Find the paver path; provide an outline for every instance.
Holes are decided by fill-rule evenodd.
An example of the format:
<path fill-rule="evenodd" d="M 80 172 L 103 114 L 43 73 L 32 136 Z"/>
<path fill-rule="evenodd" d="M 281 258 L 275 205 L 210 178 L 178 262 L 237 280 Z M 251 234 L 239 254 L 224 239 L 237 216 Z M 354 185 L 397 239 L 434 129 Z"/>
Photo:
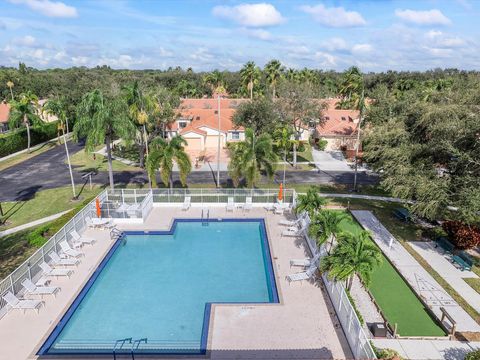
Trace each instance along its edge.
<path fill-rule="evenodd" d="M 463 279 L 466 278 L 479 278 L 476 274 L 471 271 L 462 271 L 454 266 L 437 248 L 435 248 L 432 242 L 410 242 L 411 247 L 424 258 L 434 270 L 452 286 L 476 311 L 480 312 L 480 294 L 467 284 Z"/>
<path fill-rule="evenodd" d="M 393 236 L 379 221 L 371 211 L 361 210 L 356 210 L 351 213 L 363 227 L 373 233 L 373 239 L 383 252 L 407 281 L 417 294 L 426 302 L 438 319 L 441 319 L 442 314 L 439 308 L 444 307 L 457 323 L 457 330 L 461 332 L 480 332 L 480 325 L 466 313 L 436 281 L 415 259 Z M 445 322 L 446 327 L 451 327 L 449 323 Z"/>

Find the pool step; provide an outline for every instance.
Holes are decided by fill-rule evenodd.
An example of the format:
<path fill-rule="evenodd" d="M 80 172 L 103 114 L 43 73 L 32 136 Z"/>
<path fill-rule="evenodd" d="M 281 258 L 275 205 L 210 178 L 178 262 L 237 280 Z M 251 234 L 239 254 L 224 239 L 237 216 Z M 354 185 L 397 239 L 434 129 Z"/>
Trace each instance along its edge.
<path fill-rule="evenodd" d="M 201 218 L 202 226 L 208 226 L 209 224 L 209 209 L 202 209 L 202 213 Z M 205 218 L 204 215 L 204 211 L 205 213 Z"/>
<path fill-rule="evenodd" d="M 116 228 L 112 228 L 112 230 L 110 232 L 110 238 L 114 241 L 118 240 L 120 238 L 124 235 L 124 232 Z"/>

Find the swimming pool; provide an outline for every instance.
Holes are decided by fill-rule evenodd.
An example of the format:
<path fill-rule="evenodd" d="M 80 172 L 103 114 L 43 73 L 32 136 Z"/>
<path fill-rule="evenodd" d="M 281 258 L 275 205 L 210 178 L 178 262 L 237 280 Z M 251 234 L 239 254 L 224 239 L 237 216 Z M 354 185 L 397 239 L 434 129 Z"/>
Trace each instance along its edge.
<path fill-rule="evenodd" d="M 170 231 L 128 232 L 116 242 L 40 350 L 38 355 L 55 354 L 112 353 L 116 343 L 121 339 L 132 338 L 132 340 L 147 339 L 146 343 L 134 343 L 138 348 L 137 353 L 204 353 L 206 349 L 211 303 L 276 303 L 278 299 L 264 219 L 237 219 L 211 220 L 207 223 L 194 219 L 176 219 Z M 128 340 L 123 347 L 126 351 L 131 349 L 132 345 Z"/>

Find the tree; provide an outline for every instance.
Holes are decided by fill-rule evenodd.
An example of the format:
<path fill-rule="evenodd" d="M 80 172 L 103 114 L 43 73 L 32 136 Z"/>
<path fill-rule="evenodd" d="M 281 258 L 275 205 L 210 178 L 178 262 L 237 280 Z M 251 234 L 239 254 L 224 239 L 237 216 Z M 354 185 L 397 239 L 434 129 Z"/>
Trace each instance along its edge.
<path fill-rule="evenodd" d="M 282 76 L 284 69 L 279 60 L 272 60 L 266 64 L 264 70 L 268 84 L 272 89 L 272 98 L 275 99 L 276 97 L 276 87 L 278 82 Z"/>
<path fill-rule="evenodd" d="M 353 66 L 345 71 L 342 78 L 339 90 L 339 94 L 343 100 L 337 105 L 341 108 L 348 109 L 352 109 L 356 108 L 355 103 L 357 101 L 359 101 L 360 95 L 364 90 L 363 80 L 363 76 L 361 72 L 357 67 Z"/>
<path fill-rule="evenodd" d="M 95 151 L 95 147 L 102 144 L 106 145 L 109 174 L 110 189 L 114 190 L 111 143 L 116 136 L 120 137 L 126 141 L 131 140 L 135 133 L 135 127 L 128 117 L 128 107 L 122 97 L 117 96 L 109 98 L 105 97 L 101 91 L 97 89 L 84 95 L 81 101 L 77 106 L 77 120 L 74 127 L 74 136 L 76 139 L 84 137 L 86 138 L 85 150 L 89 152 Z"/>
<path fill-rule="evenodd" d="M 290 125 L 294 132 L 294 139 L 299 142 L 302 134 L 310 126 L 310 122 L 320 123 L 324 121 L 322 116 L 322 112 L 325 106 L 314 97 L 312 89 L 308 84 L 292 82 L 283 82 L 279 88 L 279 100 L 275 102 L 278 111 L 283 122 Z M 296 168 L 297 162 L 297 144 L 293 145 L 293 164 Z"/>
<path fill-rule="evenodd" d="M 28 92 L 20 94 L 20 99 L 16 101 L 15 100 L 11 102 L 12 110 L 9 120 L 9 125 L 12 129 L 18 127 L 22 124 L 26 126 L 27 132 L 27 144 L 28 152 L 30 153 L 31 140 L 30 129 L 30 124 L 37 125 L 41 124 L 41 121 L 37 113 L 38 99 L 32 92 Z"/>
<path fill-rule="evenodd" d="M 236 187 L 242 177 L 246 180 L 247 186 L 255 187 L 259 180 L 262 169 L 266 173 L 269 178 L 273 177 L 275 171 L 276 163 L 278 159 L 273 149 L 272 139 L 269 134 L 261 134 L 258 137 L 252 129 L 248 128 L 245 131 L 245 140 L 241 142 L 234 144 L 231 150 L 231 159 L 229 165 L 229 172 Z"/>
<path fill-rule="evenodd" d="M 12 102 L 14 100 L 13 91 L 14 83 L 11 81 L 7 81 L 6 86 L 7 84 L 7 86 L 10 90 L 11 98 Z"/>
<path fill-rule="evenodd" d="M 217 70 L 214 70 L 214 71 L 205 75 L 204 75 L 203 79 L 204 83 L 208 85 L 213 93 L 217 88 L 223 85 L 224 77 L 223 73 Z"/>
<path fill-rule="evenodd" d="M 296 213 L 300 213 L 304 211 L 308 212 L 311 218 L 318 212 L 319 212 L 322 206 L 326 204 L 325 198 L 321 197 L 317 189 L 313 186 L 308 189 L 306 194 L 299 194 L 297 200 L 297 204 L 295 210 Z"/>
<path fill-rule="evenodd" d="M 252 101 L 241 103 L 238 107 L 233 116 L 233 123 L 237 126 L 241 126 L 251 128 L 257 136 L 263 133 L 270 132 L 279 124 L 280 120 L 273 102 L 268 99 L 262 98 L 260 99 L 256 99 Z"/>
<path fill-rule="evenodd" d="M 182 136 L 175 136 L 169 141 L 157 136 L 150 144 L 150 151 L 146 162 L 146 166 L 148 174 L 153 186 L 157 186 L 156 177 L 156 172 L 160 170 L 160 176 L 165 186 L 173 187 L 172 174 L 174 163 L 175 162 L 179 168 L 180 178 L 182 185 L 185 186 L 187 177 L 192 168 L 189 155 L 185 151 L 184 146 L 188 144 Z"/>
<path fill-rule="evenodd" d="M 328 277 L 336 281 L 345 281 L 347 285 L 347 289 L 351 290 L 354 275 L 359 275 L 367 287 L 370 284 L 371 274 L 383 261 L 381 252 L 378 247 L 374 244 L 370 238 L 369 232 L 362 231 L 356 235 L 349 232 L 340 233 L 337 237 L 338 245 L 333 249 L 332 253 L 322 258 L 320 265 L 320 272 L 328 272 Z"/>
<path fill-rule="evenodd" d="M 242 80 L 242 84 L 246 87 L 249 92 L 251 101 L 253 98 L 253 91 L 255 86 L 259 83 L 260 77 L 260 70 L 253 61 L 248 61 L 243 67 L 240 71 L 240 75 Z"/>
<path fill-rule="evenodd" d="M 67 127 L 68 121 L 67 119 L 65 102 L 59 99 L 49 99 L 43 106 L 43 110 L 49 114 L 57 117 L 59 121 L 59 126 L 62 132 L 65 149 L 67 158 L 67 162 L 69 170 L 72 189 L 74 199 L 77 197 L 75 189 L 75 185 L 73 175 L 70 159 L 66 136 L 65 130 Z"/>
<path fill-rule="evenodd" d="M 291 138 L 292 138 L 293 134 L 292 129 L 287 126 L 281 128 L 277 128 L 274 133 L 275 144 L 278 148 L 282 149 L 284 166 L 283 169 L 283 186 L 285 189 L 286 166 L 287 160 L 287 156 L 294 142 Z"/>
<path fill-rule="evenodd" d="M 345 212 L 339 211 L 326 210 L 322 210 L 313 215 L 309 229 L 309 233 L 312 237 L 316 239 L 318 245 L 321 246 L 326 243 L 329 253 L 336 237 L 341 230 L 340 224 L 349 217 Z"/>

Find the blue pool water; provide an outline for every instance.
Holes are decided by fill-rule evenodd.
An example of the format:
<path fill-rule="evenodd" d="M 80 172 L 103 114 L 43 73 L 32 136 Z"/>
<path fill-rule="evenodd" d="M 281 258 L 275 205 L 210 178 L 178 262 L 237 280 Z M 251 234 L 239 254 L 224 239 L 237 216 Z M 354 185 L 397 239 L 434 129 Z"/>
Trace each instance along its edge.
<path fill-rule="evenodd" d="M 278 301 L 263 220 L 209 222 L 208 226 L 203 226 L 201 222 L 176 220 L 172 232 L 165 234 L 128 233 L 112 250 L 42 348 L 41 352 L 52 354 L 58 353 L 111 352 L 117 339 L 130 338 L 134 339 L 147 338 L 147 343 L 139 346 L 140 351 L 163 352 L 204 351 L 208 321 L 209 303 L 262 303 Z"/>

